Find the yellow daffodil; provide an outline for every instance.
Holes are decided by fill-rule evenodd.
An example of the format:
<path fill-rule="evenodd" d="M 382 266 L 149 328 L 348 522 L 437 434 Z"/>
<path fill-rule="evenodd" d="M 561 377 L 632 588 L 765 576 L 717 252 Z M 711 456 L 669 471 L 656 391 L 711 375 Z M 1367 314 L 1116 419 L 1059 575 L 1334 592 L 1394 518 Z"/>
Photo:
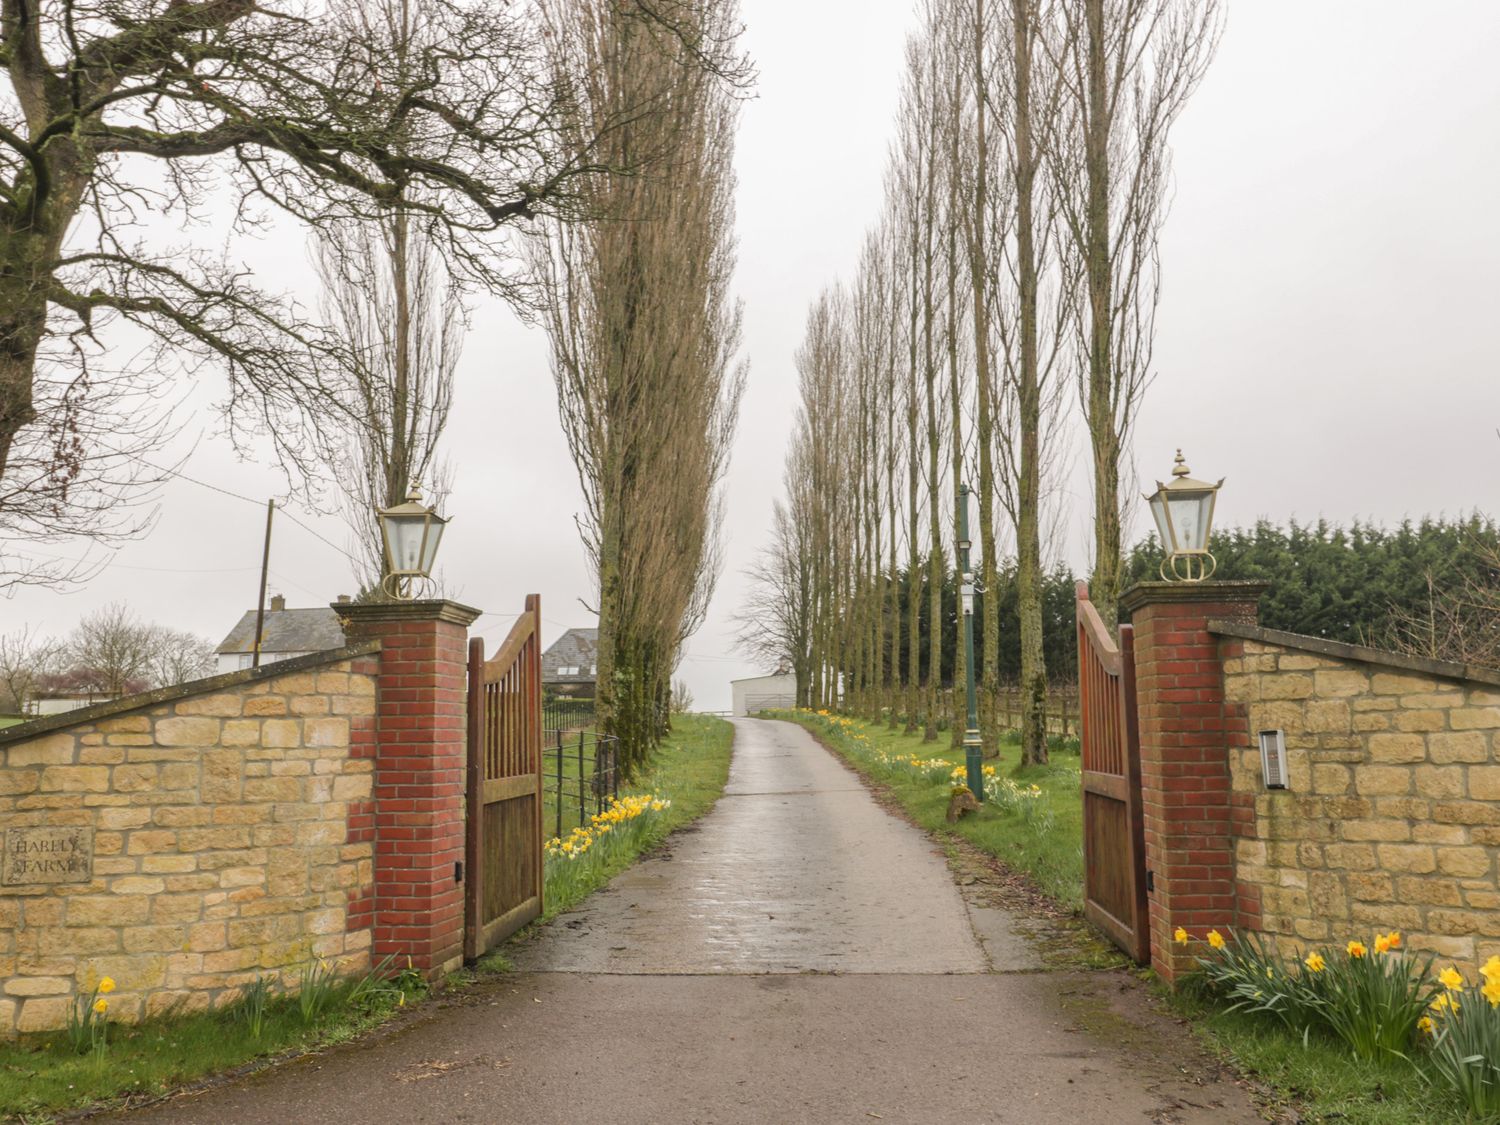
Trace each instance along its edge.
<path fill-rule="evenodd" d="M 1456 968 L 1450 966 L 1439 974 L 1438 980 L 1450 991 L 1458 991 L 1462 989 L 1464 984 L 1463 978 Z"/>
<path fill-rule="evenodd" d="M 1500 980 L 1488 980 L 1481 990 L 1481 993 L 1490 1003 L 1492 1007 L 1500 1007 Z"/>
<path fill-rule="evenodd" d="M 98 988 L 99 993 L 103 994 L 107 994 L 113 991 L 116 987 L 115 981 L 110 977 L 106 976 L 99 981 Z"/>
<path fill-rule="evenodd" d="M 93 1011 L 98 1014 L 103 1014 L 107 1011 L 108 1005 L 108 1001 L 101 997 L 94 1002 Z"/>
<path fill-rule="evenodd" d="M 1374 940 L 1374 946 L 1376 954 L 1384 954 L 1391 948 L 1389 940 L 1386 935 L 1377 935 Z"/>
<path fill-rule="evenodd" d="M 1459 1001 L 1449 993 L 1445 992 L 1438 995 L 1429 1006 L 1432 1010 L 1440 1013 L 1449 1012 L 1457 1013 L 1460 1008 Z"/>
<path fill-rule="evenodd" d="M 1305 959 L 1304 963 L 1309 970 L 1315 973 L 1321 972 L 1325 969 L 1326 964 L 1323 958 L 1318 952 L 1314 951 Z"/>
<path fill-rule="evenodd" d="M 1226 944 L 1225 940 L 1219 932 L 1215 929 L 1210 931 L 1207 936 L 1208 943 L 1216 950 L 1222 950 Z"/>
<path fill-rule="evenodd" d="M 1349 956 L 1356 959 L 1365 957 L 1368 952 L 1364 944 L 1356 940 L 1352 940 L 1346 944 L 1346 951 Z"/>
<path fill-rule="evenodd" d="M 1435 1033 L 1435 1025 L 1433 1020 L 1427 1016 L 1422 1016 L 1417 1023 L 1417 1029 L 1430 1035 Z"/>
<path fill-rule="evenodd" d="M 1399 931 L 1391 931 L 1386 936 L 1390 949 L 1399 949 L 1402 941 L 1402 937 Z"/>
<path fill-rule="evenodd" d="M 1178 944 L 1185 945 L 1190 941 L 1190 936 L 1187 930 L 1182 927 L 1178 927 L 1174 933 L 1174 939 Z"/>
<path fill-rule="evenodd" d="M 1493 954 L 1480 970 L 1481 974 L 1488 980 L 1500 978 L 1500 956 L 1495 956 Z"/>

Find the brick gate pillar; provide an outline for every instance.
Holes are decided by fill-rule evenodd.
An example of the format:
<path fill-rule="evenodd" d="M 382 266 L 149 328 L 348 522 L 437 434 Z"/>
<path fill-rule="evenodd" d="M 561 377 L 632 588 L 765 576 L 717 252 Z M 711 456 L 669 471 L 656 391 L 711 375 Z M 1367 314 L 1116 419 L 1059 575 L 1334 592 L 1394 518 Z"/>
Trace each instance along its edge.
<path fill-rule="evenodd" d="M 479 616 L 479 611 L 445 599 L 334 605 L 350 641 L 374 639 L 381 642 L 376 708 L 373 793 L 368 812 L 374 847 L 373 960 L 393 953 L 403 968 L 409 955 L 413 966 L 432 975 L 461 965 L 464 918 L 460 863 L 464 856 L 467 626 Z"/>
<path fill-rule="evenodd" d="M 1246 738 L 1243 719 L 1226 707 L 1218 641 L 1206 627 L 1213 620 L 1257 621 L 1257 602 L 1267 585 L 1257 582 L 1208 581 L 1196 583 L 1142 582 L 1123 593 L 1119 604 L 1133 625 L 1142 777 L 1142 796 L 1153 968 L 1169 983 L 1193 968 L 1206 931 L 1239 926 L 1242 914 L 1258 917 L 1258 903 L 1245 900 L 1236 887 L 1234 844 L 1237 824 L 1254 810 L 1236 810 L 1232 803 L 1229 756 Z M 1180 925 L 1200 941 L 1194 948 L 1175 945 L 1172 935 Z"/>

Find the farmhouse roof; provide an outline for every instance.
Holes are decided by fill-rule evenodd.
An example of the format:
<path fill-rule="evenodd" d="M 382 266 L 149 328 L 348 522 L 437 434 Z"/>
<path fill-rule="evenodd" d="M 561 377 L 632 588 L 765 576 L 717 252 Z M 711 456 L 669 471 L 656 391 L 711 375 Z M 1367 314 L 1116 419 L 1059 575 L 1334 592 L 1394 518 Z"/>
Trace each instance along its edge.
<path fill-rule="evenodd" d="M 565 631 L 542 655 L 542 678 L 544 683 L 568 683 L 591 684 L 596 681 L 598 628 L 576 628 Z"/>
<path fill-rule="evenodd" d="M 261 653 L 311 653 L 343 647 L 347 642 L 337 616 L 330 607 L 295 609 L 269 609 L 265 612 Z M 248 653 L 253 650 L 256 627 L 256 610 L 246 612 L 215 651 L 220 654 Z"/>

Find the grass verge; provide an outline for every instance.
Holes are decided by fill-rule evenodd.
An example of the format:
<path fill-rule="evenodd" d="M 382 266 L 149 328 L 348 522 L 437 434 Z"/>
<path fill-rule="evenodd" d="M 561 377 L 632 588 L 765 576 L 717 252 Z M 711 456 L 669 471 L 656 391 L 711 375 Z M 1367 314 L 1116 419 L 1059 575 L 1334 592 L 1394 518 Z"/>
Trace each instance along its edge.
<path fill-rule="evenodd" d="M 238 1073 L 356 1038 L 384 1024 L 427 990 L 415 974 L 403 974 L 390 989 L 367 995 L 352 1003 L 337 993 L 319 1018 L 304 1022 L 296 996 L 280 996 L 267 1004 L 258 1036 L 252 1033 L 245 1003 L 230 1005 L 215 1011 L 155 1020 L 131 1027 L 110 1026 L 108 1048 L 99 1055 L 77 1053 L 64 1032 L 29 1038 L 20 1043 L 0 1044 L 0 1119 L 38 1125 L 69 1109 L 108 1104 L 123 1108 L 152 1102 L 171 1091 L 209 1077 Z M 676 717 L 672 736 L 663 743 L 634 793 L 654 792 L 670 798 L 672 803 L 632 840 L 632 848 L 602 853 L 562 889 L 549 883 L 546 898 L 546 919 L 571 908 L 677 829 L 702 816 L 720 795 L 727 780 L 733 727 L 715 716 Z M 502 948 L 481 960 L 475 969 L 452 975 L 450 985 L 472 984 L 487 974 L 510 971 L 510 962 Z"/>
<path fill-rule="evenodd" d="M 670 800 L 670 807 L 644 820 L 637 830 L 621 837 L 622 846 L 592 849 L 577 859 L 564 861 L 565 866 L 549 863 L 543 922 L 572 908 L 678 829 L 701 817 L 716 802 L 727 781 L 734 727 L 721 718 L 699 715 L 675 716 L 671 736 L 662 743 L 642 777 L 621 795 L 651 794 Z"/>
<path fill-rule="evenodd" d="M 177 1088 L 212 1075 L 250 1069 L 256 1064 L 345 1042 L 383 1023 L 427 990 L 417 974 L 405 973 L 373 994 L 352 998 L 352 981 L 335 987 L 322 1014 L 305 1021 L 296 996 L 277 996 L 267 1003 L 257 1035 L 250 1017 L 251 1006 L 244 1001 L 212 1011 L 159 1019 L 132 1026 L 110 1026 L 107 1047 L 102 1052 L 79 1054 L 65 1031 L 0 1045 L 0 1119 L 34 1123 L 48 1121 L 59 1112 L 105 1102 L 124 1107 L 148 1103 Z"/>

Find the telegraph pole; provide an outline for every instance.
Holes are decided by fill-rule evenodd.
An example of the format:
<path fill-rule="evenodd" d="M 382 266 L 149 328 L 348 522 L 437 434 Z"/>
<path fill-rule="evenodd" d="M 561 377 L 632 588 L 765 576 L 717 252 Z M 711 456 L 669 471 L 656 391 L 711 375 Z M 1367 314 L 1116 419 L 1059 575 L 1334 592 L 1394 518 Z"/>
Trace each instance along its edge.
<path fill-rule="evenodd" d="M 267 584 L 269 555 L 274 509 L 274 499 L 268 500 L 259 596 L 256 620 L 256 625 L 252 655 L 252 668 L 258 668 L 260 663 Z"/>

